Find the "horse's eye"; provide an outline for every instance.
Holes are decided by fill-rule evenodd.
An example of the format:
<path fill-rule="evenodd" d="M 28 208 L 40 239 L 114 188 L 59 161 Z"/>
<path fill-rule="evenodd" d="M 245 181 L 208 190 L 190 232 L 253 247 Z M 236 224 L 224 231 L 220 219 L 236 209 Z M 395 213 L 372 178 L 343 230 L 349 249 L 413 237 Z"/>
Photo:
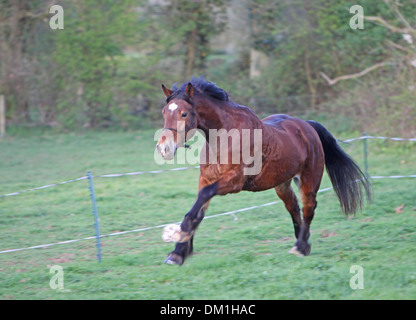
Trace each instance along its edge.
<path fill-rule="evenodd" d="M 184 118 L 187 116 L 187 112 L 183 112 L 182 115 L 183 119 Z"/>

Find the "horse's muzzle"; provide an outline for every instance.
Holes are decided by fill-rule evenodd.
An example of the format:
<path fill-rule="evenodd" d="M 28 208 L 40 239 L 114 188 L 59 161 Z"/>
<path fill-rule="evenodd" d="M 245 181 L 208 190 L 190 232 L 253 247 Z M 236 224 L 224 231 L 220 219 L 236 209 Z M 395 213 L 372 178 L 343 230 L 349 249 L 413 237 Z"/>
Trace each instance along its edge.
<path fill-rule="evenodd" d="M 159 154 L 166 160 L 172 160 L 174 157 L 175 156 L 177 147 L 175 143 L 171 143 L 163 142 L 161 143 L 156 145 L 156 148 Z"/>

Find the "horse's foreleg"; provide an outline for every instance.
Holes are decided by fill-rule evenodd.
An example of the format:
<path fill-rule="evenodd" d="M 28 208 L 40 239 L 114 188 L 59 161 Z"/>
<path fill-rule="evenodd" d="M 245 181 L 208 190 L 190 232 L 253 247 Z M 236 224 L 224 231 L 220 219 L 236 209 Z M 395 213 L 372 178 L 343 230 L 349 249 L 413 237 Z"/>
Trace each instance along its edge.
<path fill-rule="evenodd" d="M 199 184 L 199 191 L 197 199 L 190 211 L 185 216 L 182 222 L 175 232 L 171 236 L 171 240 L 177 242 L 175 249 L 168 257 L 165 261 L 165 263 L 172 264 L 183 264 L 185 258 L 191 254 L 193 250 L 193 239 L 195 231 L 205 216 L 205 212 L 209 204 L 210 199 L 216 195 L 224 195 L 229 193 L 241 191 L 242 187 L 242 182 L 231 179 L 232 176 L 227 179 L 222 179 L 210 185 L 209 182 L 201 176 Z"/>
<path fill-rule="evenodd" d="M 171 264 L 182 265 L 187 257 L 192 254 L 193 250 L 193 235 L 187 242 L 177 243 L 174 250 L 169 254 L 165 261 L 166 264 Z"/>
<path fill-rule="evenodd" d="M 175 243 L 177 241 L 175 248 L 169 255 L 165 261 L 165 263 L 169 264 L 173 264 L 182 265 L 185 259 L 192 254 L 193 250 L 193 240 L 195 231 L 199 224 L 203 220 L 204 216 L 209 204 L 209 199 L 202 207 L 199 211 L 195 218 L 191 218 L 187 219 L 185 215 L 184 222 L 188 223 L 191 227 L 190 232 L 184 231 L 182 228 L 183 221 L 174 237 L 176 237 Z"/>
<path fill-rule="evenodd" d="M 197 199 L 190 211 L 185 216 L 182 222 L 175 232 L 172 235 L 172 240 L 176 242 L 187 242 L 193 235 L 196 229 L 204 217 L 206 207 L 208 206 L 210 199 L 216 195 L 225 195 L 229 193 L 235 193 L 241 191 L 243 185 L 241 175 L 233 174 L 229 174 L 227 178 L 223 178 L 211 184 L 208 184 L 207 180 L 201 176 L 199 184 L 199 191 Z"/>
<path fill-rule="evenodd" d="M 187 218 L 186 215 L 184 221 L 180 226 L 174 237 L 176 237 L 176 244 L 175 248 L 169 255 L 165 261 L 165 263 L 169 264 L 173 264 L 182 265 L 185 259 L 192 254 L 193 250 L 193 240 L 195 231 L 200 223 L 203 219 L 205 215 L 205 211 L 207 210 L 209 203 L 209 199 L 202 207 L 199 211 L 195 218 Z M 190 225 L 190 231 L 185 231 L 182 226 L 184 222 L 188 225 Z"/>
<path fill-rule="evenodd" d="M 209 201 L 216 193 L 216 189 L 217 183 L 213 184 L 203 188 L 199 193 L 196 201 L 191 209 L 185 216 L 181 224 L 174 226 L 173 232 L 169 235 L 165 236 L 166 241 L 185 243 L 189 241 L 193 235 L 198 226 L 204 217 L 206 208 L 208 207 Z"/>
<path fill-rule="evenodd" d="M 186 214 L 182 223 L 177 230 L 172 236 L 172 241 L 177 242 L 175 248 L 169 255 L 165 261 L 168 264 L 173 264 L 182 265 L 184 261 L 193 251 L 193 243 L 194 233 L 199 224 L 203 219 L 209 204 L 209 199 L 213 197 L 213 192 L 215 195 L 215 186 L 209 185 L 207 181 L 200 176 L 199 187 L 199 191 L 197 199 L 191 210 Z M 211 188 L 204 189 L 209 186 Z M 198 210 L 196 214 L 194 212 Z"/>

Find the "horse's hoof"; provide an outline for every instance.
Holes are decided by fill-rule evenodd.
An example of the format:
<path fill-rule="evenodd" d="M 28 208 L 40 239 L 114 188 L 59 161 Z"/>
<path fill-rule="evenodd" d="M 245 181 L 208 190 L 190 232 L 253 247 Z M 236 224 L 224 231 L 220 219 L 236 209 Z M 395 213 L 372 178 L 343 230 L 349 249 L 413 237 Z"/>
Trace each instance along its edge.
<path fill-rule="evenodd" d="M 183 264 L 184 260 L 182 257 L 176 254 L 173 253 L 169 255 L 164 262 L 166 264 L 173 265 L 177 265 L 181 266 Z"/>
<path fill-rule="evenodd" d="M 165 227 L 162 233 L 162 237 L 163 241 L 168 242 L 186 242 L 192 237 L 192 233 L 183 232 L 179 224 L 170 224 Z"/>
<path fill-rule="evenodd" d="M 303 254 L 298 250 L 297 246 L 294 246 L 290 251 L 289 249 L 289 253 L 292 254 L 293 254 L 297 256 L 302 257 L 305 255 Z"/>
<path fill-rule="evenodd" d="M 289 252 L 290 253 L 300 257 L 308 256 L 310 254 L 311 250 L 311 245 L 307 244 L 305 247 L 301 248 L 295 245 Z"/>

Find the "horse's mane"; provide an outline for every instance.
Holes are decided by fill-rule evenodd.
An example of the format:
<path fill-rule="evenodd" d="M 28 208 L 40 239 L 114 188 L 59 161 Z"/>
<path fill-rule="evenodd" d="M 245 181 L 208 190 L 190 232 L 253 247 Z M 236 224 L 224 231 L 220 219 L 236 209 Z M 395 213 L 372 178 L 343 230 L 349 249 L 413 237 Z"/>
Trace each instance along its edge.
<path fill-rule="evenodd" d="M 187 101 L 185 90 L 188 84 L 191 83 L 194 88 L 196 94 L 205 95 L 214 99 L 222 101 L 229 101 L 229 98 L 227 92 L 220 88 L 214 83 L 208 81 L 204 79 L 204 75 L 200 77 L 192 77 L 190 81 L 183 83 L 179 86 L 176 84 L 173 85 L 173 92 L 166 100 L 167 103 L 175 98 L 183 98 Z"/>

